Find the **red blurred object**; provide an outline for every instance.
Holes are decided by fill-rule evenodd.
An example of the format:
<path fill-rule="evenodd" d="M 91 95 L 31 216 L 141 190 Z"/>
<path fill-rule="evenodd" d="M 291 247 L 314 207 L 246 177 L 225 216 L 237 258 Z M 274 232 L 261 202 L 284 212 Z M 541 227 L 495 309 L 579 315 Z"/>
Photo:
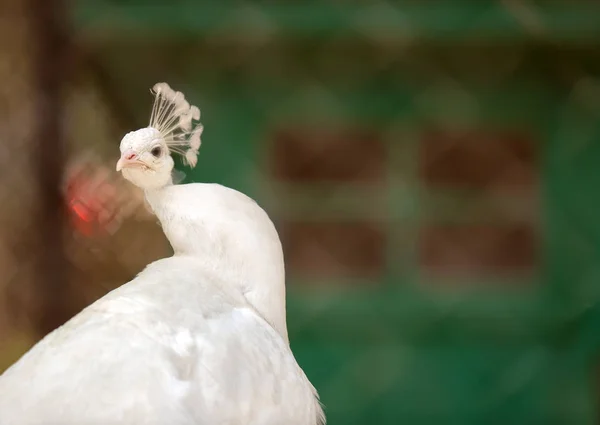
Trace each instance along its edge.
<path fill-rule="evenodd" d="M 78 166 L 70 175 L 67 180 L 65 196 L 72 225 L 78 232 L 86 236 L 95 236 L 114 233 L 120 225 L 121 219 L 120 198 L 126 197 L 126 193 L 119 197 L 120 191 L 126 190 L 112 182 L 110 174 L 104 166 L 86 164 L 86 166 Z"/>
<path fill-rule="evenodd" d="M 72 200 L 70 204 L 74 213 L 82 220 L 86 222 L 88 222 L 92 221 L 92 215 L 90 210 L 78 201 L 76 199 Z"/>

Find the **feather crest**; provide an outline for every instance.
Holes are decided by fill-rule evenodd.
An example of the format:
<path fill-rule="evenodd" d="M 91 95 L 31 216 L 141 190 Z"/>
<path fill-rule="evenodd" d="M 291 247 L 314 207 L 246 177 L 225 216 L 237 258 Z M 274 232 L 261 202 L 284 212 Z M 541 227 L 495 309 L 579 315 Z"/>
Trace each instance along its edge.
<path fill-rule="evenodd" d="M 190 149 L 186 151 L 185 155 L 185 159 L 188 164 L 193 168 L 196 165 L 197 161 L 197 151 L 193 149 Z"/>
<path fill-rule="evenodd" d="M 199 123 L 193 121 L 199 121 L 200 117 L 200 111 L 198 107 L 189 104 L 182 92 L 175 91 L 165 82 L 155 84 L 151 91 L 155 97 L 150 119 L 150 126 L 158 131 L 172 153 L 176 153 L 182 156 L 187 164 L 191 167 L 196 166 L 198 152 L 201 142 L 200 137 L 204 127 Z"/>
<path fill-rule="evenodd" d="M 199 148 L 201 144 L 201 135 L 203 131 L 203 127 L 202 125 L 198 125 L 194 130 L 191 135 L 189 142 L 190 147 L 196 151 L 198 151 Z"/>

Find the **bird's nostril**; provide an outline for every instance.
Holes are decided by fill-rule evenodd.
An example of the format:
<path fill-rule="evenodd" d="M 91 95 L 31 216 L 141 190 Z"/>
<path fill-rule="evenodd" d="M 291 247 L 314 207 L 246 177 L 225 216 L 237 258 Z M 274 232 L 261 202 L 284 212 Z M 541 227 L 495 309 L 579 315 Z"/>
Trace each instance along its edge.
<path fill-rule="evenodd" d="M 130 160 L 134 158 L 135 157 L 135 153 L 128 153 L 125 157 L 125 159 Z"/>

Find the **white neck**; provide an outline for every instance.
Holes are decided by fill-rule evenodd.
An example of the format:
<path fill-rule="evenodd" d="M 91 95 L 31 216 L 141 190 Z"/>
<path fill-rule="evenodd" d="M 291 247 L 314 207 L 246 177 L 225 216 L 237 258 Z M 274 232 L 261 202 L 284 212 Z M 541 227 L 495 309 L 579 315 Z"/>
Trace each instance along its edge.
<path fill-rule="evenodd" d="M 195 183 L 175 186 L 171 185 L 160 189 L 145 191 L 146 198 L 161 224 L 164 232 L 174 251 L 174 255 L 193 257 L 211 273 L 217 274 L 221 279 L 240 291 L 261 316 L 273 326 L 287 342 L 288 340 L 285 312 L 285 275 L 282 249 L 276 230 L 267 215 L 255 202 L 238 192 L 220 185 Z"/>

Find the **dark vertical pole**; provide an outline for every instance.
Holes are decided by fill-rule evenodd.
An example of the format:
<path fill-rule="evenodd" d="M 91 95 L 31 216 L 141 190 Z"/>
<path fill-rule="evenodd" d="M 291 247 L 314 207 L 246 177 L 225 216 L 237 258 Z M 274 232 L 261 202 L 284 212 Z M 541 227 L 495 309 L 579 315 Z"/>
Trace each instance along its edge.
<path fill-rule="evenodd" d="M 62 0 L 29 0 L 34 47 L 33 56 L 34 83 L 36 104 L 33 121 L 35 125 L 32 144 L 34 176 L 37 183 L 37 192 L 38 208 L 35 220 L 37 243 L 34 247 L 36 262 L 36 279 L 34 283 L 34 297 L 36 301 L 33 311 L 36 331 L 42 336 L 62 324 L 69 318 L 68 274 L 63 235 L 65 220 L 64 204 L 61 191 L 61 185 L 65 159 L 65 143 L 63 131 L 63 100 L 64 82 L 68 69 L 68 47 L 66 13 L 66 3 Z"/>

